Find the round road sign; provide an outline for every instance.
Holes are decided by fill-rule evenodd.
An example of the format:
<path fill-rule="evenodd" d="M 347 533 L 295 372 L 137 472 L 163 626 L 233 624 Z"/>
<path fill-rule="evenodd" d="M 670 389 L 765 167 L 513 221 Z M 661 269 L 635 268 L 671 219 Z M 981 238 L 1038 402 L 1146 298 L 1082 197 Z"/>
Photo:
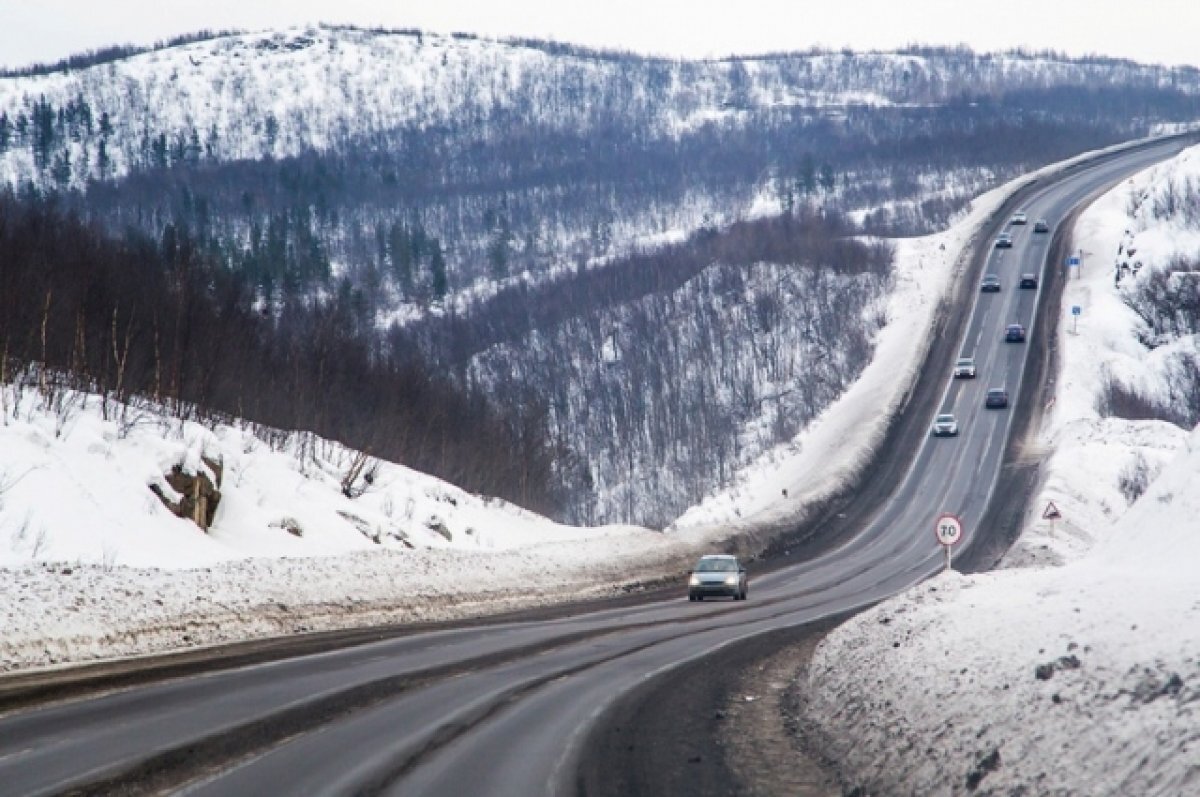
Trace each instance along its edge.
<path fill-rule="evenodd" d="M 937 519 L 935 526 L 935 534 L 939 543 L 944 546 L 953 546 L 961 540 L 963 531 L 962 520 L 953 514 L 943 513 Z"/>

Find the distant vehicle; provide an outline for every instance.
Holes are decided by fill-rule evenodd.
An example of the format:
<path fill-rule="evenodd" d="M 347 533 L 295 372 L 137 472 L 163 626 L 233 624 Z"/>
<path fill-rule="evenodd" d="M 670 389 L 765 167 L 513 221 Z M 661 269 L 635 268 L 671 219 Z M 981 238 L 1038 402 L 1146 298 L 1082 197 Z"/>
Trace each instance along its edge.
<path fill-rule="evenodd" d="M 1036 233 L 1047 233 L 1049 230 L 1049 225 L 1046 219 L 1039 219 L 1034 223 L 1033 230 Z"/>
<path fill-rule="evenodd" d="M 1020 278 L 1019 284 L 1019 288 L 1024 289 L 1036 289 L 1038 285 L 1038 279 L 1035 273 L 1023 273 Z"/>
<path fill-rule="evenodd" d="M 701 601 L 708 596 L 728 596 L 738 600 L 745 600 L 748 593 L 748 580 L 746 569 L 739 562 L 737 558 L 731 555 L 707 555 L 700 558 L 689 577 L 688 588 L 688 597 L 690 601 Z"/>
<path fill-rule="evenodd" d="M 963 357 L 957 360 L 954 367 L 953 376 L 956 378 L 975 378 L 976 374 L 976 366 L 973 358 Z"/>
<path fill-rule="evenodd" d="M 1002 388 L 989 388 L 985 397 L 985 408 L 1004 408 L 1008 406 L 1008 395 L 1006 389 Z"/>
<path fill-rule="evenodd" d="M 1027 223 L 1027 214 L 1022 211 L 1018 211 L 1012 217 L 1010 223 L 1013 225 L 1023 225 Z"/>
<path fill-rule="evenodd" d="M 1005 338 L 1006 342 L 1023 342 L 1025 339 L 1025 328 L 1020 323 L 1008 324 L 1005 331 Z"/>
<path fill-rule="evenodd" d="M 981 292 L 1001 292 L 1001 283 L 998 275 L 994 274 L 986 274 L 983 279 L 980 286 Z"/>
<path fill-rule="evenodd" d="M 1011 234 L 1005 232 L 998 235 L 995 241 L 995 248 L 1012 248 L 1013 244 L 1013 240 Z"/>
<path fill-rule="evenodd" d="M 935 417 L 932 431 L 935 437 L 952 436 L 957 436 L 958 432 L 958 424 L 953 414 L 940 414 Z"/>

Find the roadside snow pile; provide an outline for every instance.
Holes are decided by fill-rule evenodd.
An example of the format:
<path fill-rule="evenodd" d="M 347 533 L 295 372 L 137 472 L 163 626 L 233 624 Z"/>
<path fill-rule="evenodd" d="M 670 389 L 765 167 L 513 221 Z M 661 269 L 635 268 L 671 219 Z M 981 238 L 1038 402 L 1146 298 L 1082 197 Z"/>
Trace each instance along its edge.
<path fill-rule="evenodd" d="M 568 528 L 500 501 L 480 498 L 431 477 L 383 461 L 375 463 L 369 485 L 360 475 L 349 499 L 341 488 L 357 452 L 306 434 L 264 433 L 267 442 L 242 427 L 219 425 L 212 429 L 141 408 L 122 414 L 110 404 L 110 420 L 103 420 L 99 397 L 65 392 L 48 406 L 36 389 L 0 384 L 0 579 L 0 670 L 143 653 L 259 636 L 388 622 L 449 619 L 614 592 L 683 565 L 694 552 L 653 532 L 632 527 Z M 216 519 L 208 532 L 169 511 L 150 488 L 174 493 L 163 477 L 173 469 L 215 477 L 213 464 L 221 471 Z"/>
<path fill-rule="evenodd" d="M 472 495 L 437 479 L 385 461 L 365 458 L 352 484 L 347 484 L 359 453 L 306 433 L 285 434 L 220 424 L 214 428 L 165 416 L 154 409 L 110 406 L 110 420 L 103 420 L 99 396 L 70 392 L 47 403 L 34 387 L 2 386 L 7 410 L 0 424 L 0 567 L 42 561 L 167 568 L 192 568 L 248 557 L 308 557 L 382 548 L 493 550 L 638 532 L 628 527 L 581 529 L 563 526 L 507 503 Z M 176 468 L 185 474 L 206 473 L 221 492 L 214 522 L 206 533 L 192 521 L 174 516 L 151 489 L 179 498 L 165 478 Z"/>
<path fill-rule="evenodd" d="M 1120 517 L 1132 499 L 1174 456 L 1188 434 L 1180 426 L 1160 420 L 1128 420 L 1118 417 L 1123 408 L 1108 395 L 1113 387 L 1137 395 L 1133 415 L 1145 413 L 1146 408 L 1185 403 L 1181 356 L 1200 363 L 1200 341 L 1195 334 L 1158 334 L 1146 320 L 1155 316 L 1153 307 L 1135 311 L 1139 289 L 1157 276 L 1177 270 L 1182 259 L 1200 262 L 1200 148 L 1193 148 L 1134 177 L 1098 200 L 1078 221 L 1075 238 L 1084 254 L 1083 272 L 1070 279 L 1064 292 L 1063 313 L 1080 306 L 1077 335 L 1071 321 L 1060 322 L 1061 369 L 1055 401 L 1040 442 L 1054 450 L 1034 517 L 1003 565 L 1058 564 L 1075 559 L 1092 545 L 1093 533 Z M 1192 280 L 1194 324 L 1200 304 L 1200 273 L 1173 280 Z M 1052 500 L 1064 516 L 1054 524 L 1040 518 L 1041 510 Z"/>
<path fill-rule="evenodd" d="M 866 793 L 939 795 L 968 793 L 977 787 L 982 794 L 1179 795 L 1200 793 L 1200 584 L 1195 577 L 1200 555 L 1200 434 L 1191 435 L 1183 460 L 1172 465 L 1089 558 L 1057 569 L 1017 570 L 968 577 L 947 573 L 861 615 L 831 634 L 818 650 L 809 673 L 812 698 L 810 717 L 821 725 L 822 741 L 845 771 L 855 772 Z"/>
<path fill-rule="evenodd" d="M 1102 417 L 1098 407 L 1113 411 L 1112 379 L 1137 390 L 1140 406 L 1167 406 L 1174 353 L 1195 351 L 1195 334 L 1147 340 L 1147 325 L 1122 300 L 1113 273 L 1133 247 L 1148 274 L 1200 252 L 1200 238 L 1178 218 L 1146 212 L 1165 187 L 1200 172 L 1200 150 L 1193 149 L 1107 194 L 1081 218 L 1075 239 L 1093 259 L 1067 287 L 1063 303 L 1084 308 L 1078 335 L 1060 325 L 1061 374 L 1042 442 L 1055 448 L 1034 517 L 1003 571 L 973 576 L 946 573 L 853 619 L 830 635 L 814 657 L 809 677 L 812 700 L 808 714 L 833 756 L 867 793 L 1161 795 L 1200 794 L 1200 578 L 1200 427 L 1190 433 L 1163 421 Z M 1053 526 L 1039 516 L 1050 499 L 1065 516 Z M 1050 569 L 1014 568 L 1021 563 L 1069 562 Z"/>

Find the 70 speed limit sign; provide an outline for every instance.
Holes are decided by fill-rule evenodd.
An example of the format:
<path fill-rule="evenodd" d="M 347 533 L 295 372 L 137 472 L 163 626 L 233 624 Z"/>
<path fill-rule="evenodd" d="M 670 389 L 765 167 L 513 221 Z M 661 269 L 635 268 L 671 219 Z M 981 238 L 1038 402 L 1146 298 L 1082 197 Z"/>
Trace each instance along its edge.
<path fill-rule="evenodd" d="M 937 518 L 935 526 L 935 533 L 939 544 L 949 547 L 957 544 L 961 540 L 963 533 L 963 525 L 961 519 L 952 514 L 944 513 Z"/>

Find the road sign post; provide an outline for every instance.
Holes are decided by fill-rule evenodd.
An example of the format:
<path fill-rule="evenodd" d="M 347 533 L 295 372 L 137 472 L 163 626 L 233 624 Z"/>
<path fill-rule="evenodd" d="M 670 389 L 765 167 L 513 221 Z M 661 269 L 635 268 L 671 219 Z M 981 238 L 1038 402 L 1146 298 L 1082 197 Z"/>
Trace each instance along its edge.
<path fill-rule="evenodd" d="M 1051 527 L 1052 536 L 1055 529 L 1055 521 L 1062 517 L 1061 513 L 1054 503 L 1053 501 L 1049 501 L 1042 515 L 1043 519 L 1050 519 Z"/>
<path fill-rule="evenodd" d="M 1078 319 L 1081 314 L 1082 310 L 1081 306 L 1077 305 L 1073 305 L 1071 308 L 1071 312 L 1073 317 L 1073 325 L 1072 334 L 1077 334 L 1077 325 Z"/>
<path fill-rule="evenodd" d="M 1073 268 L 1076 269 L 1076 277 L 1081 276 L 1082 265 L 1080 256 L 1072 255 L 1067 257 L 1066 264 L 1069 270 Z"/>
<path fill-rule="evenodd" d="M 944 513 L 938 516 L 935 525 L 935 535 L 939 543 L 944 547 L 946 558 L 946 570 L 952 570 L 952 548 L 961 540 L 963 533 L 963 524 L 960 518 L 950 513 Z"/>

